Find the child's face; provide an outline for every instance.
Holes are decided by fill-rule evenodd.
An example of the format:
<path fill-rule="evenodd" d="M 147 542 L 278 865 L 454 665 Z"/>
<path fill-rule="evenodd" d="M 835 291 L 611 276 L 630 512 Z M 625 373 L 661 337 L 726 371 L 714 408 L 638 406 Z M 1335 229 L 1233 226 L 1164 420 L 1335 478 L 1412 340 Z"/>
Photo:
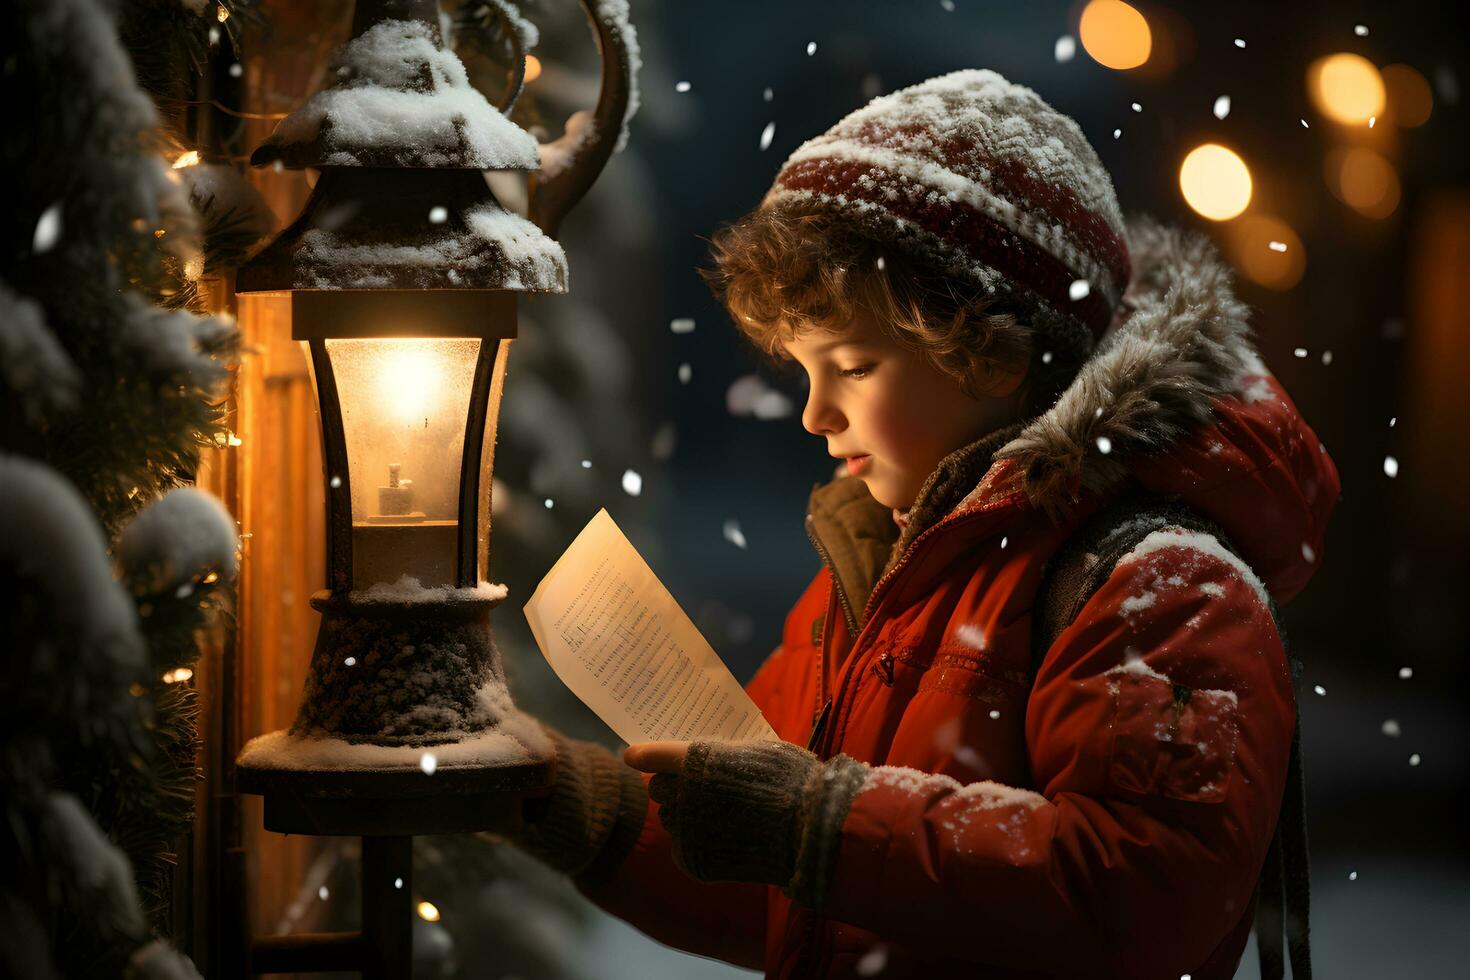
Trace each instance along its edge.
<path fill-rule="evenodd" d="M 927 360 L 883 335 L 866 313 L 839 330 L 810 329 L 782 346 L 804 368 L 811 385 L 801 422 L 808 431 L 825 438 L 830 455 L 849 459 L 848 472 L 864 480 L 871 495 L 882 505 L 904 510 L 911 506 L 925 480 L 945 456 L 1009 422 L 1014 413 L 1013 395 L 1021 377 L 1008 381 L 994 397 L 973 398 Z"/>

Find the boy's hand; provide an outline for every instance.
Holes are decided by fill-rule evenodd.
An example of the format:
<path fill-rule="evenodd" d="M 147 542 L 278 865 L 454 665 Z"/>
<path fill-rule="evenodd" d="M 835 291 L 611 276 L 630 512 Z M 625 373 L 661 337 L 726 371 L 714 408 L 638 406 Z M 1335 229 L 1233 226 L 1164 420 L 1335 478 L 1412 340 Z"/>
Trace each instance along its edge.
<path fill-rule="evenodd" d="M 682 771 L 687 753 L 690 745 L 689 741 L 667 740 L 631 744 L 624 752 L 623 756 L 625 763 L 634 768 L 647 773 L 663 773 L 679 775 Z"/>

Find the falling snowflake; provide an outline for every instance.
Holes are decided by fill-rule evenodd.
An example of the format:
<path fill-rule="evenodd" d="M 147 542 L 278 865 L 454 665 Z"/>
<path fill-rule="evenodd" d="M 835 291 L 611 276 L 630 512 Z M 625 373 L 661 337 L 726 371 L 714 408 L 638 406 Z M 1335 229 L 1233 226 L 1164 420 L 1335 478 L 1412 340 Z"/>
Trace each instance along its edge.
<path fill-rule="evenodd" d="M 989 713 L 989 717 L 994 720 L 998 720 L 1001 716 L 1001 712 L 997 709 L 992 709 Z"/>
<path fill-rule="evenodd" d="M 1409 764 L 1412 766 L 1418 766 L 1421 761 L 1421 757 L 1419 753 L 1413 753 L 1409 759 Z"/>
<path fill-rule="evenodd" d="M 691 83 L 687 81 L 678 81 L 675 86 L 675 91 L 679 93 L 686 93 L 690 91 L 692 87 Z"/>
<path fill-rule="evenodd" d="M 940 0 L 940 5 L 943 10 L 951 13 L 955 11 L 956 7 L 954 0 Z"/>
<path fill-rule="evenodd" d="M 1383 470 L 1386 476 L 1390 478 L 1396 478 L 1399 470 L 1399 464 L 1395 457 L 1391 455 L 1387 455 L 1384 459 L 1383 464 Z"/>
<path fill-rule="evenodd" d="M 553 509 L 554 505 L 554 502 L 552 498 L 545 498 L 544 505 L 546 509 Z"/>
<path fill-rule="evenodd" d="M 1212 111 L 1215 117 L 1219 120 L 1225 119 L 1229 114 L 1231 107 L 1231 97 L 1228 95 L 1220 95 L 1214 102 Z"/>
<path fill-rule="evenodd" d="M 673 334 L 687 334 L 693 332 L 696 327 L 696 321 L 692 318 L 675 318 L 670 321 L 670 329 Z"/>
<path fill-rule="evenodd" d="M 888 956 L 886 944 L 880 943 L 873 947 L 860 958 L 855 966 L 858 976 L 867 977 L 875 976 L 887 968 Z"/>
<path fill-rule="evenodd" d="M 1053 353 L 1050 351 L 1044 351 L 1042 357 L 1042 364 L 1050 364 L 1053 358 Z"/>
<path fill-rule="evenodd" d="M 1072 281 L 1069 287 L 1069 298 L 1075 302 L 1087 297 L 1090 293 L 1090 285 L 1088 281 L 1084 279 L 1077 279 Z"/>
<path fill-rule="evenodd" d="M 590 469 L 592 466 L 592 461 L 589 459 L 582 459 L 581 462 L 581 467 L 585 469 Z"/>
<path fill-rule="evenodd" d="M 1389 423 L 1389 427 L 1391 428 L 1395 427 L 1396 423 L 1396 416 L 1390 419 Z"/>
<path fill-rule="evenodd" d="M 1357 871 L 1353 871 L 1349 873 L 1348 877 L 1350 881 L 1356 881 L 1357 877 Z"/>
<path fill-rule="evenodd" d="M 1105 436 L 1099 436 L 1096 441 L 1097 448 L 1102 454 L 1106 455 L 1110 453 L 1112 449 L 1112 444 L 1110 439 Z"/>
<path fill-rule="evenodd" d="M 230 77 L 239 78 L 243 76 L 244 71 L 243 67 L 240 63 L 236 62 L 230 65 L 228 71 Z"/>
<path fill-rule="evenodd" d="M 1401 667 L 1398 673 L 1398 678 L 1406 680 L 1412 678 L 1413 672 L 1413 668 L 1405 666 L 1407 667 Z"/>
<path fill-rule="evenodd" d="M 683 362 L 678 366 L 677 373 L 678 380 L 682 384 L 688 384 L 692 377 L 692 366 L 687 362 Z"/>
<path fill-rule="evenodd" d="M 1304 358 L 1308 356 L 1308 350 L 1303 347 L 1296 347 L 1293 352 L 1294 356 L 1298 358 Z"/>
<path fill-rule="evenodd" d="M 421 770 L 426 774 L 431 775 L 437 770 L 437 757 L 432 753 L 426 752 L 422 754 L 419 762 Z"/>
<path fill-rule="evenodd" d="M 1136 113 L 1140 113 L 1144 110 L 1140 103 L 1136 102 L 1132 102 L 1131 105 L 1132 110 Z"/>
<path fill-rule="evenodd" d="M 60 238 L 62 227 L 61 204 L 58 202 L 53 204 L 44 211 L 38 220 L 34 230 L 32 248 L 34 254 L 42 254 L 52 249 Z"/>
<path fill-rule="evenodd" d="M 759 142 L 759 146 L 762 151 L 767 150 L 771 144 L 774 136 L 775 128 L 775 122 L 771 121 L 766 124 L 762 131 Z"/>
<path fill-rule="evenodd" d="M 1305 129 L 1310 128 L 1308 122 L 1303 118 L 1299 119 L 1301 126 Z"/>
<path fill-rule="evenodd" d="M 325 901 L 329 898 L 330 893 L 328 887 L 325 885 L 321 885 L 318 890 L 318 895 L 320 900 Z"/>
<path fill-rule="evenodd" d="M 1246 48 L 1246 41 L 1242 38 L 1238 37 L 1234 39 L 1234 44 L 1237 48 L 1242 49 Z"/>
<path fill-rule="evenodd" d="M 768 103 L 772 101 L 774 96 L 773 88 L 767 86 L 763 91 L 763 100 Z"/>
<path fill-rule="evenodd" d="M 1115 140 L 1120 138 L 1121 134 L 1121 128 L 1115 128 L 1112 135 Z"/>
<path fill-rule="evenodd" d="M 723 527 L 723 535 L 726 540 L 743 550 L 748 548 L 747 541 L 739 525 L 738 521 L 732 518 L 725 521 Z"/>
<path fill-rule="evenodd" d="M 1319 684 L 1314 686 L 1313 690 L 1316 694 L 1320 696 L 1325 696 L 1327 692 L 1324 686 Z"/>
<path fill-rule="evenodd" d="M 1059 63 L 1069 62 L 1075 56 L 1076 46 L 1075 38 L 1069 35 L 1063 35 L 1056 40 L 1054 47 L 1054 59 Z"/>
<path fill-rule="evenodd" d="M 809 41 L 806 47 L 806 53 L 809 57 L 815 54 L 817 47 L 817 43 L 814 41 Z"/>
<path fill-rule="evenodd" d="M 1363 24 L 1356 24 L 1354 27 L 1354 32 L 1357 37 L 1366 37 L 1369 33 L 1369 28 Z"/>
<path fill-rule="evenodd" d="M 1001 549 L 1006 549 L 1008 542 L 1008 536 L 1003 536 L 1000 545 Z"/>
<path fill-rule="evenodd" d="M 340 488 L 342 482 L 340 476 L 332 476 L 329 481 L 329 486 L 333 489 Z"/>
<path fill-rule="evenodd" d="M 444 206 L 434 206 L 429 210 L 428 219 L 431 224 L 442 224 L 447 220 L 448 212 Z"/>
<path fill-rule="evenodd" d="M 1324 366 L 1331 365 L 1333 358 L 1333 354 L 1331 350 L 1324 350 L 1321 356 L 1321 362 Z"/>
<path fill-rule="evenodd" d="M 622 476 L 622 488 L 628 494 L 635 497 L 641 495 L 642 483 L 642 476 L 632 469 L 627 469 Z"/>
<path fill-rule="evenodd" d="M 1283 252 L 1287 251 L 1287 244 L 1283 242 L 1273 240 L 1268 243 L 1268 247 L 1273 251 L 1279 252 Z"/>
<path fill-rule="evenodd" d="M 1398 722 L 1394 719 L 1387 719 L 1382 723 L 1381 730 L 1385 736 L 1398 738 L 1401 734 L 1401 728 Z"/>
<path fill-rule="evenodd" d="M 345 658 L 344 663 L 345 666 L 350 667 L 355 666 L 357 662 L 355 657 L 349 656 Z"/>
<path fill-rule="evenodd" d="M 1304 559 L 1309 563 L 1314 563 L 1316 559 L 1315 551 L 1309 543 L 1303 542 L 1301 546 L 1301 553 Z"/>
<path fill-rule="evenodd" d="M 1373 129 L 1376 124 L 1376 115 L 1370 115 L 1368 122 L 1368 128 Z"/>
<path fill-rule="evenodd" d="M 403 885 L 403 879 L 400 877 L 396 877 L 394 883 L 394 888 L 400 890 L 402 889 Z"/>

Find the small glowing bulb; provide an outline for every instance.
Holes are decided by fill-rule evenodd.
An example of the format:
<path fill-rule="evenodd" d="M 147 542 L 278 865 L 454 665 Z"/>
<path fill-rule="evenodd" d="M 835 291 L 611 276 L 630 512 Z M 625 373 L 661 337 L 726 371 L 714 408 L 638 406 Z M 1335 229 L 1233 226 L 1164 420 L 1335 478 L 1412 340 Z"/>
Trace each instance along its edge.
<path fill-rule="evenodd" d="M 417 914 L 426 921 L 432 922 L 439 921 L 440 917 L 440 913 L 436 906 L 430 902 L 426 901 L 420 901 L 417 906 Z"/>
<path fill-rule="evenodd" d="M 525 61 L 524 82 L 527 83 L 534 81 L 542 72 L 542 66 L 540 61 L 535 55 L 527 55 Z"/>
<path fill-rule="evenodd" d="M 172 169 L 180 169 L 197 165 L 200 161 L 200 155 L 197 150 L 188 150 L 179 156 L 172 164 Z"/>
<path fill-rule="evenodd" d="M 227 21 L 230 15 L 229 10 L 222 4 L 218 4 L 216 10 L 217 22 L 223 23 Z"/>

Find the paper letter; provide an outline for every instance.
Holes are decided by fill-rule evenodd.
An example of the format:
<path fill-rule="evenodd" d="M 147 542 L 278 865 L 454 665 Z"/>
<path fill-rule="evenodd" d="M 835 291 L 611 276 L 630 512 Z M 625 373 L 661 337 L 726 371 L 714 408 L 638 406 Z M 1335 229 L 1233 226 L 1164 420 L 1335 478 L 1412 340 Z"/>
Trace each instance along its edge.
<path fill-rule="evenodd" d="M 523 609 L 536 641 L 556 675 L 626 742 L 671 739 L 778 739 L 752 700 L 604 509 L 598 512 L 545 576 Z"/>

